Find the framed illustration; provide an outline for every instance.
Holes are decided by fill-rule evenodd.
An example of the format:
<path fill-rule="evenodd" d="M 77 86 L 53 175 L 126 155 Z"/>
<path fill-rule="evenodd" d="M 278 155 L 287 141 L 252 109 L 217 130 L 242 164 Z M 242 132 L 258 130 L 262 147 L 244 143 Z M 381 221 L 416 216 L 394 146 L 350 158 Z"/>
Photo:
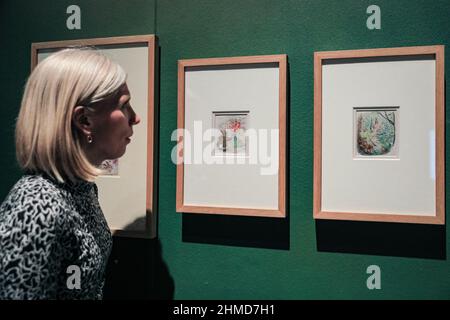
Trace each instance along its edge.
<path fill-rule="evenodd" d="M 430 224 L 445 224 L 444 120 L 444 46 L 411 47 L 323 52 L 316 52 L 314 56 L 314 192 L 313 215 L 315 219 L 331 219 Z"/>
<path fill-rule="evenodd" d="M 245 136 L 248 120 L 249 111 L 245 111 L 241 112 L 237 111 L 238 112 L 213 112 L 213 129 L 219 130 L 219 134 L 214 144 L 213 153 L 214 156 L 248 156 L 248 137 Z"/>
<path fill-rule="evenodd" d="M 156 192 L 154 154 L 156 140 L 155 107 L 155 89 L 156 37 L 152 35 L 131 36 L 60 41 L 33 43 L 31 53 L 31 63 L 33 68 L 41 61 L 54 52 L 69 47 L 93 47 L 120 64 L 127 73 L 127 83 L 131 94 L 133 108 L 141 119 L 140 124 L 134 127 L 133 142 L 128 145 L 126 154 L 119 159 L 110 159 L 102 163 L 103 174 L 97 178 L 96 183 L 98 187 L 100 204 L 112 233 L 117 236 L 144 238 L 155 238 L 157 218 L 155 210 L 156 206 Z"/>
<path fill-rule="evenodd" d="M 286 216 L 285 194 L 286 94 L 286 77 L 287 55 L 271 55 L 269 56 L 255 56 L 182 60 L 178 60 L 178 126 L 176 212 L 271 217 L 282 218 Z"/>

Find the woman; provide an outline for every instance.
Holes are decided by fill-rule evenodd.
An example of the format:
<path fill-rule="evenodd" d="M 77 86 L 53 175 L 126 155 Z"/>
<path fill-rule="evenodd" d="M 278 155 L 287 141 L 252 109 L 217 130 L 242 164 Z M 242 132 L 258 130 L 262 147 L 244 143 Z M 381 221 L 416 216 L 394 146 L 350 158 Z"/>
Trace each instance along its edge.
<path fill-rule="evenodd" d="M 120 158 L 124 153 L 133 133 L 133 126 L 141 122 L 130 105 L 130 94 L 126 82 L 126 74 L 121 67 L 96 50 L 90 49 L 66 49 L 53 54 L 39 64 L 30 76 L 27 82 L 16 127 L 16 151 L 18 162 L 26 173 L 14 186 L 0 208 L 0 299 L 101 299 L 105 267 L 112 247 L 112 237 L 98 202 L 98 191 L 93 179 L 102 172 L 98 168 L 104 160 Z"/>

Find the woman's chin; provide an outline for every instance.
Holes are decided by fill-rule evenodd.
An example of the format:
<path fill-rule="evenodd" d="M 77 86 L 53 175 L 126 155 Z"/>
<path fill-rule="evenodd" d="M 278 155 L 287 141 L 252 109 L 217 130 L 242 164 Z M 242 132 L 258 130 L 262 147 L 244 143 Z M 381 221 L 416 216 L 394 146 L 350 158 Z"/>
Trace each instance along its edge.
<path fill-rule="evenodd" d="M 115 153 L 109 155 L 108 158 L 109 159 L 116 159 L 120 158 L 125 154 L 126 150 L 126 146 L 125 145 L 122 149 Z"/>

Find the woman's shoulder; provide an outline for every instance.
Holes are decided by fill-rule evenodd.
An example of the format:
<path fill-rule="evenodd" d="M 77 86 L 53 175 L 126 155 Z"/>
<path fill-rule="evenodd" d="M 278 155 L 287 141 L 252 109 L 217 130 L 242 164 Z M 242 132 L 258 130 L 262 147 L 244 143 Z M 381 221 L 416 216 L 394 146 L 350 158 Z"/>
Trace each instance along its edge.
<path fill-rule="evenodd" d="M 45 214 L 46 219 L 56 218 L 66 212 L 70 207 L 70 201 L 63 189 L 50 179 L 39 174 L 33 175 L 25 175 L 18 180 L 9 193 L 0 208 L 0 214 L 4 215 L 10 213 L 10 214 L 21 213 L 20 216 L 27 216 L 37 218 L 37 215 Z"/>
<path fill-rule="evenodd" d="M 58 198 L 63 197 L 63 188 L 51 179 L 41 174 L 29 174 L 21 177 L 16 183 L 11 190 L 9 197 L 17 198 L 21 198 L 22 200 L 29 199 L 47 201 L 51 198 Z"/>

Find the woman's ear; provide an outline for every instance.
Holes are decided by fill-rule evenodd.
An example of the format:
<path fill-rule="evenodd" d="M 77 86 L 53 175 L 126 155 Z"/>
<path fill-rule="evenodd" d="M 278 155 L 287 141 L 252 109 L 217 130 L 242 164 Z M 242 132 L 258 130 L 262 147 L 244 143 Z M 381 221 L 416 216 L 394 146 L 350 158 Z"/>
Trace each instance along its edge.
<path fill-rule="evenodd" d="M 92 134 L 93 125 L 92 123 L 91 114 L 88 109 L 84 106 L 76 106 L 73 111 L 72 120 L 77 129 L 87 136 Z"/>

